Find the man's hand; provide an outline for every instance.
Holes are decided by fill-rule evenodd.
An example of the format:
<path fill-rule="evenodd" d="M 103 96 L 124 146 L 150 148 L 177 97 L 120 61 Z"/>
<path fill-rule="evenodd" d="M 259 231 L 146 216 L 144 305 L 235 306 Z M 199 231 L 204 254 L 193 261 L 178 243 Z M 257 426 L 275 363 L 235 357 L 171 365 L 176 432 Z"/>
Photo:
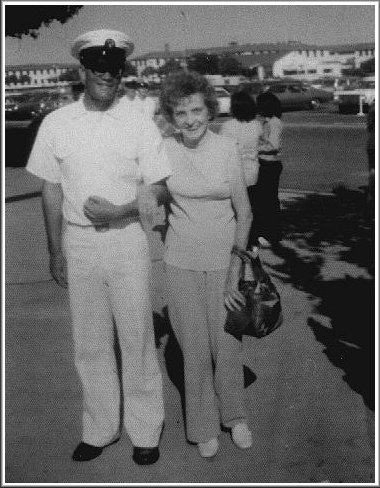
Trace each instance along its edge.
<path fill-rule="evenodd" d="M 100 225 L 109 223 L 122 217 L 120 213 L 120 206 L 116 205 L 112 203 L 106 199 L 98 196 L 90 196 L 84 204 L 83 208 L 85 216 L 95 225 Z"/>
<path fill-rule="evenodd" d="M 50 272 L 53 278 L 58 285 L 64 288 L 67 288 L 67 272 L 66 261 L 61 251 L 50 254 Z"/>

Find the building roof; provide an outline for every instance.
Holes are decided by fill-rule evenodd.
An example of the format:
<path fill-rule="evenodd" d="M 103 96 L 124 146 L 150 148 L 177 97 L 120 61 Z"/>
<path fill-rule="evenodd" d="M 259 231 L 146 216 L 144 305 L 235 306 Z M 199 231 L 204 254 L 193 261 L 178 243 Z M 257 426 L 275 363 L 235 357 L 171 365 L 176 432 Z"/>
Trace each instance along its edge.
<path fill-rule="evenodd" d="M 26 70 L 24 71 L 33 70 L 39 70 L 57 68 L 78 68 L 80 64 L 76 63 L 45 63 L 41 64 L 33 63 L 34 64 L 12 65 L 6 65 L 5 68 L 6 71 L 15 71 Z"/>
<path fill-rule="evenodd" d="M 245 52 L 264 51 L 288 52 L 297 49 L 305 48 L 306 45 L 299 43 L 262 43 L 258 44 L 233 44 L 225 46 L 198 48 L 190 48 L 185 50 L 175 51 L 163 50 L 165 51 L 155 51 L 131 58 L 131 61 L 143 60 L 155 58 L 165 59 L 168 58 L 183 58 L 186 51 L 186 56 L 193 55 L 197 53 L 218 54 L 224 54 L 228 53 L 232 55 L 237 54 L 239 55 Z"/>
<path fill-rule="evenodd" d="M 259 51 L 269 51 L 264 55 L 273 54 L 278 54 L 282 55 L 285 53 L 297 50 L 327 50 L 337 52 L 342 52 L 369 49 L 374 49 L 375 43 L 364 43 L 340 45 L 313 45 L 296 42 L 289 42 L 287 43 L 268 43 L 246 44 L 232 44 L 225 46 L 189 49 L 177 51 L 163 50 L 165 51 L 154 51 L 138 56 L 131 58 L 131 61 L 135 61 L 151 59 L 162 59 L 183 58 L 186 51 L 186 56 L 190 56 L 197 53 L 220 54 L 242 55 L 243 53 Z"/>

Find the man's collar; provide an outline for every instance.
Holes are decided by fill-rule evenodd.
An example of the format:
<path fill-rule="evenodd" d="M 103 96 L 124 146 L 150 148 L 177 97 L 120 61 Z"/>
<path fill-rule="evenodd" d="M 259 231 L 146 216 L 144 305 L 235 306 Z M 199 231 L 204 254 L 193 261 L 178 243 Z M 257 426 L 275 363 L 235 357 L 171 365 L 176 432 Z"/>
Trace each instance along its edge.
<path fill-rule="evenodd" d="M 93 112 L 98 113 L 102 113 L 116 119 L 121 119 L 119 107 L 120 103 L 120 99 L 117 97 L 112 104 L 110 108 L 104 111 L 91 111 L 87 109 L 84 103 L 84 96 L 83 94 L 76 103 L 75 107 L 74 118 L 79 118 L 83 116 Z"/>

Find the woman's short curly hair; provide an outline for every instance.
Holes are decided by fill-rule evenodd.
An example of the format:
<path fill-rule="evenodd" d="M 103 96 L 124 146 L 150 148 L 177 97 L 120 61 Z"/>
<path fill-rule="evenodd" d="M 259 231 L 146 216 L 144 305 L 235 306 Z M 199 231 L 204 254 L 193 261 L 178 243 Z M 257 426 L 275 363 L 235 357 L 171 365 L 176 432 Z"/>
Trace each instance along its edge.
<path fill-rule="evenodd" d="M 214 88 L 205 77 L 196 72 L 178 71 L 169 74 L 167 78 L 164 81 L 160 93 L 160 106 L 163 114 L 169 122 L 173 122 L 173 115 L 174 109 L 179 103 L 181 99 L 188 97 L 197 93 L 203 94 L 205 105 L 207 106 L 211 120 L 215 117 L 218 111 L 218 102 Z"/>

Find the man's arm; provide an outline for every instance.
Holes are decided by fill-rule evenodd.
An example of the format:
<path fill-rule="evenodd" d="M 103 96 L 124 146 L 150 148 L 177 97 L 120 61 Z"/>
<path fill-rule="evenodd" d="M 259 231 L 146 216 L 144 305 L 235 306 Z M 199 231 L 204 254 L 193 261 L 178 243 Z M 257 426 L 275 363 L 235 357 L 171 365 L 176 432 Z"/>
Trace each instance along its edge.
<path fill-rule="evenodd" d="M 51 183 L 45 180 L 42 191 L 42 198 L 43 210 L 48 242 L 48 248 L 50 256 L 50 271 L 52 276 L 58 285 L 67 288 L 67 283 L 66 263 L 62 250 L 61 238 L 62 230 L 62 209 L 63 197 L 62 186 L 58 183 Z"/>
<path fill-rule="evenodd" d="M 165 203 L 169 200 L 169 193 L 167 189 L 165 181 L 162 180 L 158 182 L 150 185 L 144 183 L 139 185 L 136 199 L 126 204 L 116 205 L 101 197 L 95 196 L 90 196 L 84 204 L 84 215 L 95 225 L 100 225 L 130 217 L 137 217 L 148 222 L 152 222 L 153 218 L 158 206 Z"/>

